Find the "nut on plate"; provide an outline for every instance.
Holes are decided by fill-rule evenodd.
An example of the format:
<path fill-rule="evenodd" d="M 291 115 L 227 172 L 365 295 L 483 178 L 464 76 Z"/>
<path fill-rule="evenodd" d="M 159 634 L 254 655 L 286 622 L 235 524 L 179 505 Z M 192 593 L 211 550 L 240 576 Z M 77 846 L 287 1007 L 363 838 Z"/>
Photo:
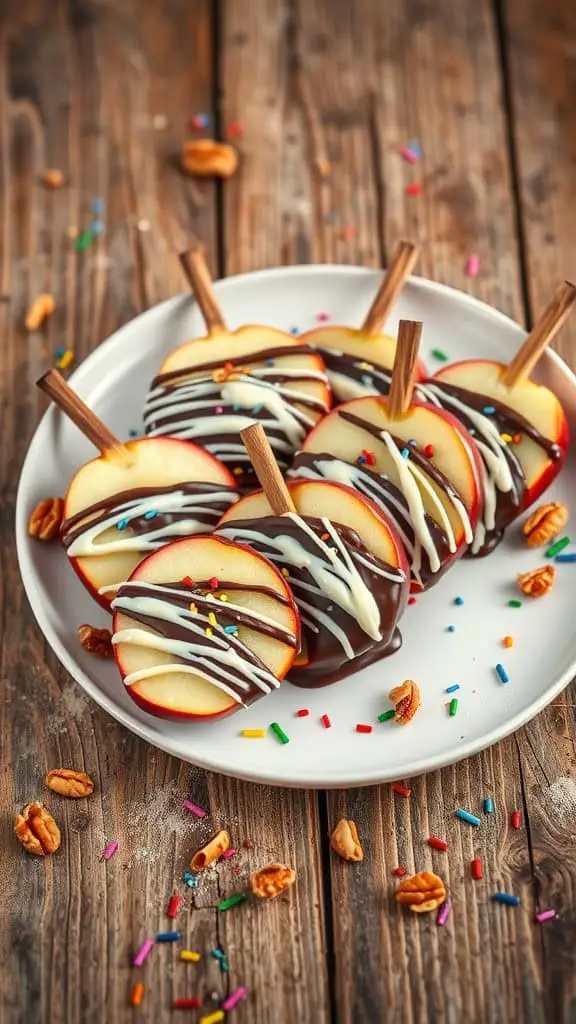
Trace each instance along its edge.
<path fill-rule="evenodd" d="M 83 624 L 78 627 L 78 635 L 81 646 L 88 652 L 98 657 L 105 658 L 111 658 L 114 656 L 111 631 L 106 628 L 100 628 L 92 626 L 88 624 Z"/>
<path fill-rule="evenodd" d="M 362 847 L 359 841 L 357 829 L 354 821 L 349 819 L 341 818 L 331 834 L 331 846 L 340 857 L 348 861 L 362 861 L 364 856 Z"/>
<path fill-rule="evenodd" d="M 517 575 L 518 585 L 523 593 L 532 597 L 540 597 L 548 593 L 555 581 L 556 570 L 554 566 L 550 565 L 546 565 L 526 573 Z"/>
<path fill-rule="evenodd" d="M 547 544 L 557 536 L 568 521 L 568 509 L 563 503 L 551 502 L 543 505 L 536 509 L 525 522 L 522 527 L 528 547 L 538 547 Z"/>
<path fill-rule="evenodd" d="M 406 680 L 401 685 L 391 690 L 388 697 L 395 706 L 395 720 L 399 725 L 407 724 L 414 716 L 420 705 L 421 697 L 418 685 L 413 680 Z"/>
<path fill-rule="evenodd" d="M 62 498 L 47 498 L 39 502 L 30 516 L 28 527 L 29 535 L 46 542 L 55 539 L 59 533 L 64 511 L 64 502 Z"/>
<path fill-rule="evenodd" d="M 278 896 L 292 885 L 296 878 L 296 872 L 288 866 L 277 863 L 272 863 L 256 871 L 250 878 L 250 886 L 253 894 L 260 899 L 269 899 Z"/>
<path fill-rule="evenodd" d="M 59 768 L 51 770 L 46 776 L 45 783 L 50 789 L 62 796 L 73 798 L 78 798 L 85 797 L 93 793 L 94 787 L 94 783 L 87 774 L 70 769 L 64 768 Z"/>
<path fill-rule="evenodd" d="M 229 833 L 225 830 L 221 830 L 204 846 L 195 853 L 190 862 L 190 869 L 195 872 L 199 872 L 216 860 L 230 847 L 230 840 Z"/>
<path fill-rule="evenodd" d="M 60 831 L 52 815 L 42 803 L 28 803 L 16 818 L 14 828 L 15 834 L 27 852 L 41 856 L 54 853 L 59 847 L 61 842 Z"/>
<path fill-rule="evenodd" d="M 180 157 L 182 167 L 188 173 L 195 176 L 210 177 L 220 177 L 227 178 L 234 174 L 238 165 L 238 153 L 231 145 L 211 139 L 189 140 L 183 144 Z"/>
<path fill-rule="evenodd" d="M 413 912 L 420 913 L 432 911 L 446 900 L 446 889 L 442 880 L 431 872 L 423 871 L 411 877 L 402 880 L 396 891 L 396 901 L 409 907 Z"/>

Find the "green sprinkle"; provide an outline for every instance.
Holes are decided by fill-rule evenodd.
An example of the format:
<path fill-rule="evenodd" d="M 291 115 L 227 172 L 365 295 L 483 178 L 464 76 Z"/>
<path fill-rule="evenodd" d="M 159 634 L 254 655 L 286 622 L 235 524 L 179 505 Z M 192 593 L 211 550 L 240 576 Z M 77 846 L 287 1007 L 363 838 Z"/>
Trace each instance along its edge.
<path fill-rule="evenodd" d="M 395 716 L 395 710 L 391 709 L 382 713 L 378 716 L 378 722 L 384 722 L 389 720 Z"/>
<path fill-rule="evenodd" d="M 91 245 L 93 238 L 92 231 L 84 231 L 78 238 L 75 243 L 75 250 L 80 253 L 84 251 Z"/>
<path fill-rule="evenodd" d="M 511 607 L 516 608 L 520 608 L 522 605 L 522 601 L 517 599 L 512 599 L 508 601 L 508 606 Z"/>
<path fill-rule="evenodd" d="M 433 349 L 431 352 L 431 356 L 439 361 L 444 362 L 448 360 L 448 355 L 441 350 L 437 349 Z"/>
<path fill-rule="evenodd" d="M 545 553 L 546 557 L 554 557 L 558 553 L 568 546 L 571 542 L 569 537 L 563 537 L 552 545 Z"/>
<path fill-rule="evenodd" d="M 245 901 L 247 897 L 244 893 L 239 893 L 221 901 L 218 905 L 218 911 L 225 911 L 232 907 L 241 903 Z"/>
<path fill-rule="evenodd" d="M 449 714 L 452 718 L 457 714 L 458 706 L 458 698 L 453 698 L 450 703 L 449 710 Z"/>
<path fill-rule="evenodd" d="M 269 726 L 282 744 L 286 744 L 290 742 L 289 738 L 278 723 L 274 722 Z"/>

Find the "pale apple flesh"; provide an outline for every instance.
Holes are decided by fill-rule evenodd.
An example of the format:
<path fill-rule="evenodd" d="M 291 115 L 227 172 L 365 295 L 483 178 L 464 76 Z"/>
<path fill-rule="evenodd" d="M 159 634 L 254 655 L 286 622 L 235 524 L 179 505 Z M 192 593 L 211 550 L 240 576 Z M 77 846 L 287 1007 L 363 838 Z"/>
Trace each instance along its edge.
<path fill-rule="evenodd" d="M 280 572 L 265 558 L 245 546 L 212 536 L 198 536 L 169 544 L 146 558 L 118 592 L 113 603 L 113 641 L 116 660 L 129 695 L 141 708 L 158 717 L 176 719 L 215 718 L 235 711 L 274 690 L 292 666 L 300 643 L 299 616 L 290 590 Z"/>
<path fill-rule="evenodd" d="M 170 438 L 141 438 L 127 443 L 120 450 L 113 449 L 82 466 L 71 481 L 65 500 L 64 517 L 61 535 L 73 567 L 88 590 L 107 609 L 114 594 L 111 588 L 127 579 L 142 559 L 156 547 L 184 536 L 209 532 L 229 505 L 239 498 L 235 479 L 220 462 L 201 448 L 189 442 Z"/>

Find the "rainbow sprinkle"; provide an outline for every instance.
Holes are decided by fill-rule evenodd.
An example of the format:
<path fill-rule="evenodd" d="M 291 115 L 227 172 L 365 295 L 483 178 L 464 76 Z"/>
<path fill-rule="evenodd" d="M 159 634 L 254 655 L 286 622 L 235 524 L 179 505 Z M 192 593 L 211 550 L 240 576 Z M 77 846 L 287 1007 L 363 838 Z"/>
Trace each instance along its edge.
<path fill-rule="evenodd" d="M 550 558 L 555 556 L 571 543 L 570 538 L 566 536 L 555 542 L 551 547 L 546 550 L 545 555 Z"/>
<path fill-rule="evenodd" d="M 186 809 L 199 818 L 204 818 L 207 812 L 202 808 L 195 804 L 187 800 L 184 800 L 183 805 Z"/>
<path fill-rule="evenodd" d="M 495 670 L 499 678 L 502 683 L 509 683 L 509 677 L 506 671 L 500 663 L 495 666 Z"/>
<path fill-rule="evenodd" d="M 277 722 L 273 722 L 270 726 L 271 729 L 282 744 L 286 744 L 290 742 L 289 738 Z"/>
<path fill-rule="evenodd" d="M 248 738 L 265 738 L 267 732 L 263 729 L 244 729 L 240 732 L 242 736 Z"/>

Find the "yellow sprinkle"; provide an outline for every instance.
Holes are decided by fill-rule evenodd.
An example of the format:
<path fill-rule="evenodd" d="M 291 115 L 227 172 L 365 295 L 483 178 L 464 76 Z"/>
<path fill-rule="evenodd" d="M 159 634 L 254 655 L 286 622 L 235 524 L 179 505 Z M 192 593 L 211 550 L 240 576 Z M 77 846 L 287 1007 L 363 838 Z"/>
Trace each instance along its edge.
<path fill-rule="evenodd" d="M 242 736 L 249 738 L 264 738 L 266 735 L 266 730 L 260 729 L 244 729 L 241 733 Z"/>
<path fill-rule="evenodd" d="M 192 962 L 198 962 L 201 958 L 201 954 L 197 952 L 188 950 L 182 950 L 180 953 L 180 957 L 183 961 Z"/>
<path fill-rule="evenodd" d="M 225 1015 L 222 1010 L 218 1010 L 218 1011 L 200 1018 L 199 1024 L 218 1024 L 223 1020 Z"/>
<path fill-rule="evenodd" d="M 503 640 L 503 643 L 504 647 L 509 648 L 513 647 L 514 643 L 513 637 L 509 636 L 505 636 Z"/>
<path fill-rule="evenodd" d="M 189 607 L 189 610 L 193 613 L 197 613 L 198 609 L 195 603 L 192 602 Z"/>
<path fill-rule="evenodd" d="M 206 627 L 205 631 L 205 635 L 208 637 L 212 637 L 213 633 L 212 629 L 210 627 Z"/>
<path fill-rule="evenodd" d="M 364 361 L 359 363 L 359 368 L 364 370 L 368 370 L 369 371 L 374 370 L 374 365 Z"/>
<path fill-rule="evenodd" d="M 66 234 L 69 239 L 74 240 L 78 237 L 78 229 L 75 225 L 71 225 L 66 229 Z"/>
<path fill-rule="evenodd" d="M 507 433 L 503 433 L 502 435 L 501 433 L 501 439 L 506 443 L 511 443 L 512 441 L 512 435 L 511 435 Z"/>
<path fill-rule="evenodd" d="M 219 597 L 220 600 L 224 602 L 225 602 L 228 600 L 228 596 L 225 594 L 220 594 Z"/>
<path fill-rule="evenodd" d="M 208 614 L 208 620 L 211 626 L 216 626 L 217 622 L 215 614 L 211 611 Z"/>
<path fill-rule="evenodd" d="M 290 576 L 289 575 L 289 570 L 285 567 L 284 566 L 281 570 L 282 575 L 286 577 Z"/>
<path fill-rule="evenodd" d="M 75 356 L 71 350 L 67 350 L 57 362 L 56 364 L 57 368 L 61 369 L 65 369 L 69 366 Z"/>

